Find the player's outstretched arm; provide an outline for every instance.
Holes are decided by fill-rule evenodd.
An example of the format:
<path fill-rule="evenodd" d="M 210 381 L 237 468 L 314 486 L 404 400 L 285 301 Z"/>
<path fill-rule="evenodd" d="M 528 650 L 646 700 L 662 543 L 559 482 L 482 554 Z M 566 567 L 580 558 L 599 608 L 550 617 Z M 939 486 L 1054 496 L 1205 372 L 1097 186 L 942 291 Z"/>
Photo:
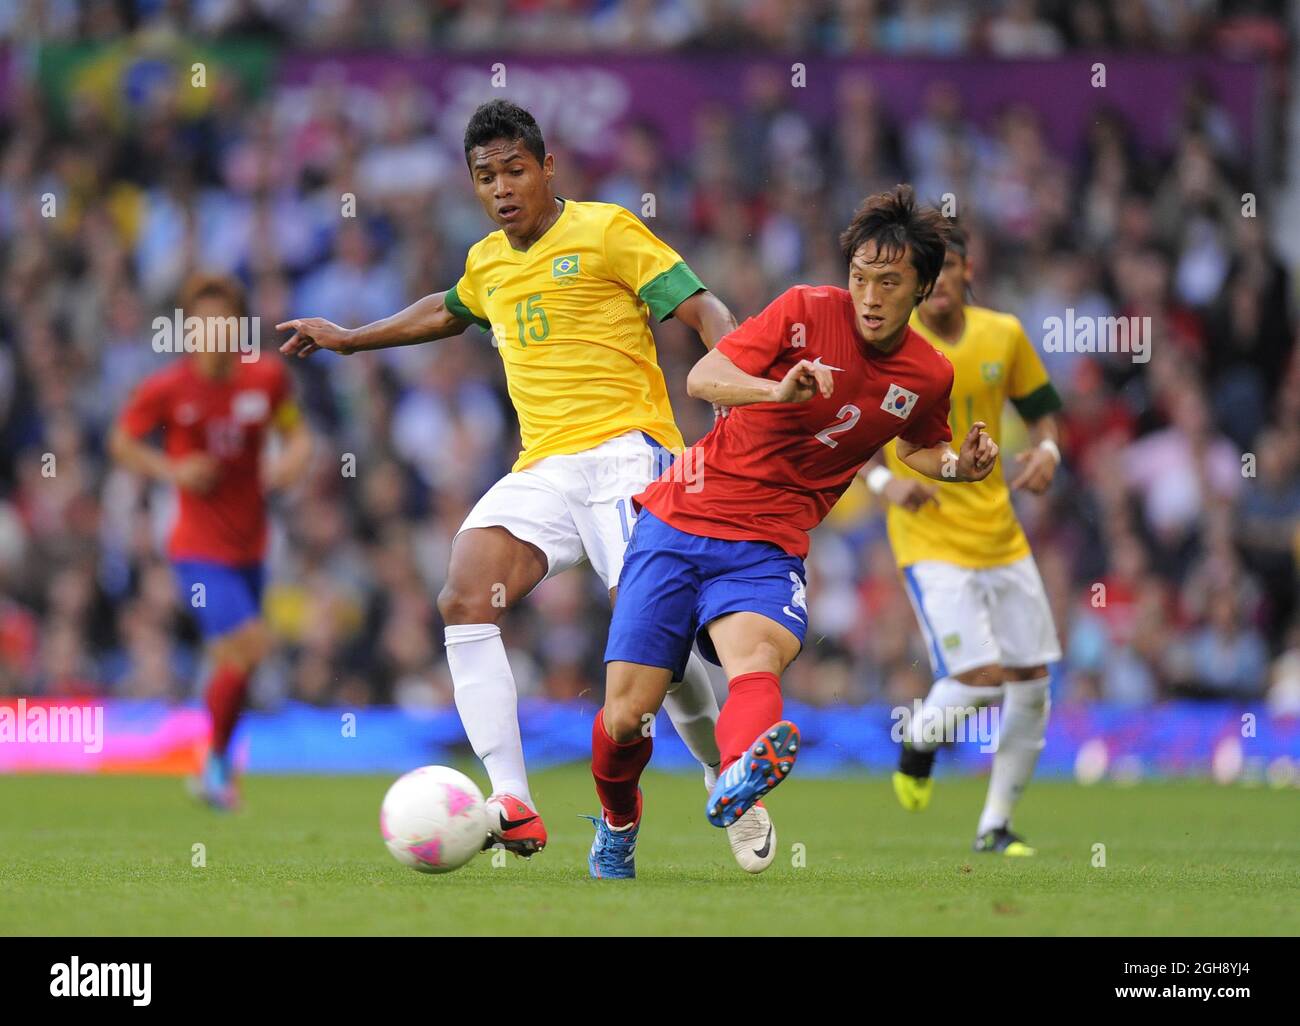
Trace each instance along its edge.
<path fill-rule="evenodd" d="M 442 292 L 424 297 L 396 314 L 357 328 L 347 329 L 322 318 L 295 318 L 275 325 L 278 331 L 292 330 L 294 334 L 279 348 L 282 354 L 304 357 L 321 348 L 344 355 L 378 349 L 415 344 L 455 336 L 466 330 L 471 322 L 458 317 L 448 309 L 445 300 L 448 293 Z"/>
<path fill-rule="evenodd" d="M 958 452 L 953 452 L 949 445 L 943 444 L 923 448 L 898 437 L 897 453 L 901 461 L 919 473 L 937 480 L 953 482 L 972 482 L 982 480 L 990 474 L 998 456 L 998 446 L 986 432 L 985 422 L 975 422 Z"/>
<path fill-rule="evenodd" d="M 687 390 L 689 395 L 721 406 L 732 407 L 763 403 L 786 403 L 807 401 L 818 393 L 827 398 L 833 393 L 833 383 L 830 369 L 803 359 L 790 369 L 780 381 L 750 375 L 738 367 L 723 353 L 714 349 L 696 363 L 687 377 Z"/>
<path fill-rule="evenodd" d="M 722 337 L 736 329 L 737 323 L 733 314 L 724 303 L 708 291 L 699 291 L 680 303 L 673 311 L 673 316 L 698 334 L 710 352 Z"/>

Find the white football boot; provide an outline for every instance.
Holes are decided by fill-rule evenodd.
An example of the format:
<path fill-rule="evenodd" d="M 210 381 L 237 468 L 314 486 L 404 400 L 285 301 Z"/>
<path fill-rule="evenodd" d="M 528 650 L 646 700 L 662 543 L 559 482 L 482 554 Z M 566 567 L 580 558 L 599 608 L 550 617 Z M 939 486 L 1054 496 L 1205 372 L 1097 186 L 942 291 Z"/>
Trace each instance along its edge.
<path fill-rule="evenodd" d="M 742 869 L 751 874 L 761 873 L 769 867 L 775 858 L 776 848 L 776 833 L 770 815 L 762 803 L 757 802 L 726 829 L 733 855 Z"/>
<path fill-rule="evenodd" d="M 775 856 L 776 835 L 769 814 L 760 801 L 726 829 L 733 854 L 741 868 L 752 874 L 761 873 L 770 866 Z M 715 764 L 704 766 L 705 788 L 711 793 L 717 782 L 719 767 Z"/>

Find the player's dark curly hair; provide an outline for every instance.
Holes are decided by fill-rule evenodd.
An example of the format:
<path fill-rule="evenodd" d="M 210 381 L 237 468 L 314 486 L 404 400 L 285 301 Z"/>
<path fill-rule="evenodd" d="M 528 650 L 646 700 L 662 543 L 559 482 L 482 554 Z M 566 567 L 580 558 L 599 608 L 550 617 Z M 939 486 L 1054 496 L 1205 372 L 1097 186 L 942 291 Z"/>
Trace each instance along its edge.
<path fill-rule="evenodd" d="M 850 266 L 854 255 L 860 247 L 869 242 L 876 243 L 878 259 L 884 262 L 896 260 L 906 250 L 910 250 L 912 262 L 917 272 L 920 287 L 919 298 L 923 299 L 929 295 L 942 269 L 949 232 L 949 223 L 938 209 L 917 204 L 911 185 L 899 184 L 891 190 L 868 197 L 858 209 L 849 225 L 840 235 L 840 243 L 846 266 Z"/>
<path fill-rule="evenodd" d="M 498 139 L 504 139 L 511 142 L 521 141 L 525 149 L 541 163 L 545 160 L 546 149 L 541 131 L 536 121 L 528 111 L 514 103 L 504 99 L 495 99 L 480 105 L 473 113 L 466 127 L 464 138 L 464 148 L 467 165 L 470 165 L 470 151 L 477 146 L 481 146 Z"/>

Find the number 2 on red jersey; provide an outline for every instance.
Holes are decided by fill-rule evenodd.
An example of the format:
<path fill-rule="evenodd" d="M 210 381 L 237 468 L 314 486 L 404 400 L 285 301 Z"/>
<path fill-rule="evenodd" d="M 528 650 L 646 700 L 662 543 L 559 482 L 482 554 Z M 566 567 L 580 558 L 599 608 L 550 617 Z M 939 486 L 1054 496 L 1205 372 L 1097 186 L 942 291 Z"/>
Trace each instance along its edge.
<path fill-rule="evenodd" d="M 857 423 L 861 415 L 861 411 L 856 405 L 846 404 L 838 412 L 836 422 L 816 434 L 816 439 L 831 448 L 837 447 L 839 443 L 832 437 L 852 429 Z"/>

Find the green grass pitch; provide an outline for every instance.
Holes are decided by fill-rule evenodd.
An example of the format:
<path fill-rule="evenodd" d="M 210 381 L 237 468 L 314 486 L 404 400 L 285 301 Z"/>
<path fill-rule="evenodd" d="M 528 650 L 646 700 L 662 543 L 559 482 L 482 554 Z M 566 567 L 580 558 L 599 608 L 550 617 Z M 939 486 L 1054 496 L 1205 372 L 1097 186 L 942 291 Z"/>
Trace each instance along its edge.
<path fill-rule="evenodd" d="M 499 869 L 487 855 L 454 874 L 420 875 L 392 861 L 378 837 L 377 810 L 390 777 L 252 777 L 245 781 L 245 809 L 223 816 L 191 804 L 175 778 L 0 777 L 0 934 L 23 935 L 646 934 L 1243 934 L 1293 934 L 1299 804 L 1292 793 L 1184 782 L 1084 788 L 1067 782 L 1035 781 L 1024 798 L 1016 825 L 1040 851 L 1032 860 L 975 855 L 969 848 L 986 781 L 938 778 L 933 804 L 923 815 L 897 808 L 887 778 L 791 779 L 768 801 L 778 829 L 778 859 L 765 875 L 750 878 L 735 866 L 722 833 L 705 822 L 703 781 L 694 776 L 648 774 L 637 881 L 591 881 L 585 874 L 594 797 L 586 768 L 573 766 L 536 774 L 533 788 L 551 831 L 549 848 L 529 863 L 507 856 Z M 206 868 L 192 866 L 195 844 L 205 846 Z M 1104 845 L 1105 867 L 1094 866 L 1098 844 Z"/>

